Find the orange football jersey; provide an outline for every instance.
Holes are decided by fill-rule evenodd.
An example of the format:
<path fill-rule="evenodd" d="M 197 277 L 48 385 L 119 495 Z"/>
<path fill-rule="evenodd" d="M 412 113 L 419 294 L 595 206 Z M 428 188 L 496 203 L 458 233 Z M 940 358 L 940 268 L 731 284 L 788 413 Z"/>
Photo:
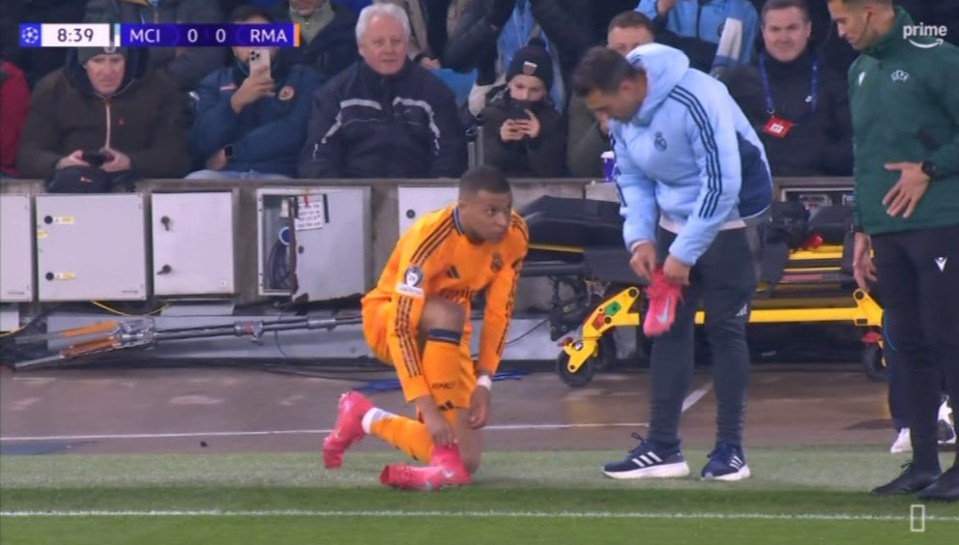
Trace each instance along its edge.
<path fill-rule="evenodd" d="M 469 318 L 472 298 L 477 292 L 486 289 L 486 300 L 480 342 L 478 369 L 492 373 L 496 371 L 504 348 L 508 326 L 512 315 L 516 285 L 528 245 L 528 229 L 522 217 L 513 210 L 511 225 L 504 239 L 497 243 L 473 244 L 460 228 L 455 204 L 423 216 L 401 236 L 375 288 L 364 297 L 363 305 L 388 302 L 395 306 L 389 320 L 388 331 L 391 358 L 399 370 L 401 362 L 412 378 L 422 377 L 418 337 L 418 324 L 426 297 L 439 297 L 461 304 Z M 461 343 L 468 343 L 470 330 L 468 320 Z"/>

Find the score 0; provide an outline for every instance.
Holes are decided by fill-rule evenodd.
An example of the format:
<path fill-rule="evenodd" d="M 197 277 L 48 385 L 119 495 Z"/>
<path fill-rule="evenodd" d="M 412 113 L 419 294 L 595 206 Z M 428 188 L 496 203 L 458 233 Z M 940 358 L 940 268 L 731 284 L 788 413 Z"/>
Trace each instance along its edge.
<path fill-rule="evenodd" d="M 199 47 L 208 46 L 225 46 L 230 45 L 230 35 L 225 27 L 218 25 L 192 25 L 186 27 L 185 31 L 181 31 L 180 34 L 184 39 L 180 45 L 185 46 Z"/>

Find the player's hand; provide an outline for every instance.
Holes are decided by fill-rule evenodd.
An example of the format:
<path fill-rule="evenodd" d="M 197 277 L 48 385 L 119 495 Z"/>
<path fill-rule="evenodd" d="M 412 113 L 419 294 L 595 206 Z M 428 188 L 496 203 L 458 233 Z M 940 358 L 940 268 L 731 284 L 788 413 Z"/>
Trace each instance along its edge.
<path fill-rule="evenodd" d="M 870 283 L 874 283 L 878 281 L 876 270 L 872 257 L 872 251 L 871 238 L 867 235 L 863 233 L 855 233 L 854 240 L 853 271 L 854 278 L 859 288 L 867 293 L 870 291 Z"/>
<path fill-rule="evenodd" d="M 677 259 L 670 255 L 666 260 L 663 267 L 663 274 L 664 278 L 668 283 L 676 285 L 685 286 L 689 285 L 689 276 L 691 267 L 681 262 Z"/>
<path fill-rule="evenodd" d="M 532 111 L 528 109 L 524 110 L 528 114 L 529 118 L 525 120 L 519 120 L 516 122 L 519 127 L 522 134 L 532 139 L 536 138 L 540 135 L 541 129 L 541 125 L 538 119 Z"/>
<path fill-rule="evenodd" d="M 903 219 L 908 219 L 911 215 L 919 201 L 929 187 L 930 179 L 921 169 L 921 163 L 900 162 L 902 163 L 890 163 L 885 165 L 886 169 L 892 171 L 900 171 L 900 177 L 897 183 L 885 196 L 882 202 L 887 208 L 887 214 L 893 217 L 902 214 Z"/>
<path fill-rule="evenodd" d="M 225 148 L 222 148 L 213 155 L 208 158 L 205 164 L 207 169 L 218 171 L 222 170 L 226 165 L 228 161 L 225 152 Z"/>
<path fill-rule="evenodd" d="M 500 138 L 502 142 L 518 141 L 523 139 L 523 132 L 518 123 L 518 121 L 512 119 L 508 119 L 501 125 L 500 132 Z"/>
<path fill-rule="evenodd" d="M 91 165 L 82 159 L 83 152 L 81 150 L 77 150 L 65 156 L 58 161 L 55 168 L 58 170 L 69 167 L 76 166 L 84 166 L 88 167 Z"/>
<path fill-rule="evenodd" d="M 108 160 L 102 165 L 102 169 L 107 172 L 111 172 L 126 171 L 131 169 L 131 161 L 128 155 L 113 149 L 107 148 L 102 150 L 102 153 L 108 157 Z"/>
<path fill-rule="evenodd" d="M 474 390 L 471 397 L 469 418 L 472 429 L 481 429 L 487 425 L 490 412 L 490 399 L 491 395 L 489 389 L 483 386 L 477 386 Z"/>
<path fill-rule="evenodd" d="M 238 114 L 243 108 L 264 97 L 273 95 L 274 82 L 269 73 L 269 67 L 265 66 L 260 66 L 245 79 L 237 90 L 230 99 L 231 106 Z"/>
<path fill-rule="evenodd" d="M 633 250 L 629 263 L 634 272 L 644 281 L 649 282 L 652 280 L 652 274 L 656 267 L 657 263 L 656 249 L 654 244 L 650 242 L 646 242 L 637 245 Z"/>
<path fill-rule="evenodd" d="M 455 442 L 455 433 L 453 427 L 447 420 L 443 418 L 438 409 L 435 408 L 431 411 L 427 411 L 423 412 L 423 419 L 434 445 L 443 446 L 450 445 Z"/>

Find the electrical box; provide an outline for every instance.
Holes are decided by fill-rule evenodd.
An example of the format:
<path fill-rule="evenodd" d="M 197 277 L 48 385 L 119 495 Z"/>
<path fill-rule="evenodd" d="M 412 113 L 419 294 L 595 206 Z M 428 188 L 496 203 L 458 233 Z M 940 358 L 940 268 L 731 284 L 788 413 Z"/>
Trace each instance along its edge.
<path fill-rule="evenodd" d="M 39 301 L 145 300 L 147 296 L 146 232 L 143 195 L 135 193 L 119 194 L 59 195 L 36 195 L 37 275 Z"/>
<path fill-rule="evenodd" d="M 401 236 L 423 214 L 445 207 L 458 201 L 458 186 L 431 186 L 407 187 L 399 186 L 398 190 L 399 232 Z"/>
<path fill-rule="evenodd" d="M 330 300 L 363 293 L 370 288 L 371 246 L 370 187 L 303 187 L 299 188 L 262 188 L 257 191 L 258 236 L 258 294 L 265 296 L 288 296 L 297 302 Z"/>
<path fill-rule="evenodd" d="M 233 193 L 228 191 L 214 192 L 166 193 L 153 193 L 151 197 L 151 219 L 153 251 L 153 292 L 158 296 L 231 295 L 235 290 Z"/>
<path fill-rule="evenodd" d="M 0 302 L 29 302 L 33 300 L 34 289 L 33 221 L 31 215 L 31 200 L 29 195 L 5 194 L 0 197 Z"/>

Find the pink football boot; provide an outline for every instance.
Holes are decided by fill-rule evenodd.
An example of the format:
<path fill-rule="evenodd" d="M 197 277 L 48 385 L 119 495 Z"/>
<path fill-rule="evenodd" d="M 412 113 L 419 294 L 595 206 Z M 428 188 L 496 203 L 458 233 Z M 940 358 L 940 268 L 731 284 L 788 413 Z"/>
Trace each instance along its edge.
<path fill-rule="evenodd" d="M 366 435 L 362 427 L 362 420 L 365 415 L 373 406 L 369 400 L 358 392 L 352 390 L 340 396 L 338 404 L 338 416 L 332 433 L 324 439 L 322 451 L 324 466 L 331 469 L 341 467 L 344 453 L 347 449 Z"/>
<path fill-rule="evenodd" d="M 643 332 L 648 337 L 658 336 L 668 331 L 674 322 L 676 305 L 682 299 L 682 286 L 671 284 L 666 281 L 661 269 L 657 269 L 653 274 L 651 283 L 644 289 L 649 303 L 643 326 Z"/>
<path fill-rule="evenodd" d="M 434 491 L 445 487 L 466 485 L 470 483 L 470 477 L 463 465 L 457 447 L 454 445 L 445 447 L 434 447 L 429 466 L 415 467 L 404 463 L 390 464 L 384 467 L 381 473 L 380 480 L 382 484 L 402 490 L 411 490 Z"/>

